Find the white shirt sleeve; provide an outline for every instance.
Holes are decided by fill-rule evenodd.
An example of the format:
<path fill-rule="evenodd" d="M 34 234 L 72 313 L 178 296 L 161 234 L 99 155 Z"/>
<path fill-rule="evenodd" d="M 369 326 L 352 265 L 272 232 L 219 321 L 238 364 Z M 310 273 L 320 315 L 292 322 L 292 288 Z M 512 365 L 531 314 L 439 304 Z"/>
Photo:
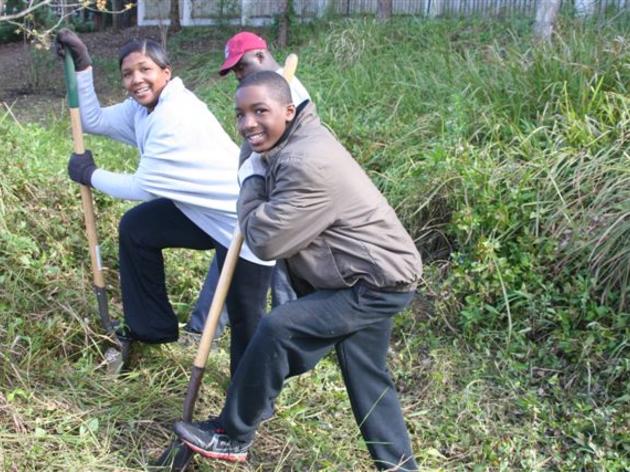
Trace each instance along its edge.
<path fill-rule="evenodd" d="M 115 198 L 130 200 L 150 200 L 156 197 L 148 192 L 143 190 L 134 174 L 116 173 L 101 169 L 97 169 L 92 175 L 91 179 L 91 183 L 93 187 Z"/>
<path fill-rule="evenodd" d="M 101 107 L 93 85 L 92 67 L 88 67 L 87 69 L 76 73 L 78 89 L 81 120 L 84 131 L 93 134 L 105 135 L 111 138 L 131 145 L 136 146 L 135 124 L 134 118 L 139 106 L 134 100 L 128 99 L 115 105 L 103 108 Z"/>

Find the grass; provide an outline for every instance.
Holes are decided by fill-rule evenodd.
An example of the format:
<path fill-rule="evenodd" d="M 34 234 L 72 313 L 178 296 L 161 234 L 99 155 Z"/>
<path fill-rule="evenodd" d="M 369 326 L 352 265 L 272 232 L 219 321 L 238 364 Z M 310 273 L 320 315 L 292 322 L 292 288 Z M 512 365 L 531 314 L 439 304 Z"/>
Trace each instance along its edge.
<path fill-rule="evenodd" d="M 428 261 L 422 295 L 411 309 L 396 319 L 390 359 L 418 462 L 424 470 L 626 470 L 630 467 L 628 319 L 630 157 L 628 151 L 630 62 L 627 21 L 621 18 L 611 24 L 580 24 L 564 18 L 553 46 L 533 47 L 528 22 L 395 20 L 387 26 L 358 18 L 300 28 L 289 50 L 276 51 L 279 58 L 294 50 L 300 57 L 299 75 L 315 100 L 323 120 L 353 153 L 394 206 Z M 1 115 L 0 198 L 0 462 L 3 470 L 144 470 L 170 441 L 170 426 L 180 415 L 194 347 L 178 345 L 144 347 L 134 354 L 136 369 L 120 378 L 108 377 L 101 362 L 105 342 L 97 325 L 76 186 L 64 174 L 70 146 L 68 116 L 57 111 L 41 124 L 16 124 L 8 114 Z M 216 466 L 198 460 L 198 470 L 371 470 L 367 452 L 356 429 L 337 367 L 330 356 L 308 375 L 289 381 L 278 402 L 277 417 L 261 428 L 248 466 Z M 208 104 L 234 138 L 232 102 L 234 79 L 216 80 L 221 53 L 191 55 L 184 46 L 205 32 L 189 28 L 173 38 L 171 54 L 183 49 L 180 74 Z M 167 252 L 168 284 L 174 305 L 182 320 L 189 314 L 207 266 L 209 255 L 175 249 Z M 114 315 L 121 316 L 117 283 L 116 224 L 129 204 L 96 194 L 99 231 Z M 227 341 L 223 338 L 212 354 L 196 411 L 201 415 L 219 411 L 228 381 Z M 136 166 L 136 151 L 90 136 L 86 144 L 108 169 L 131 170 Z"/>

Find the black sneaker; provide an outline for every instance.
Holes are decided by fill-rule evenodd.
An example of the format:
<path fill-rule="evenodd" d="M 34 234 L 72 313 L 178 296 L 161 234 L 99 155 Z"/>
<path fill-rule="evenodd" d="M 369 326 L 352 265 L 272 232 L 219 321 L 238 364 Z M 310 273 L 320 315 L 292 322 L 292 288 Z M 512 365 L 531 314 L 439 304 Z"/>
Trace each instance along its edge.
<path fill-rule="evenodd" d="M 208 458 L 223 460 L 233 462 L 242 462 L 246 461 L 248 452 L 251 442 L 245 442 L 234 440 L 227 436 L 222 428 L 216 419 L 211 419 L 203 421 L 190 423 L 182 421 L 175 422 L 174 431 L 185 444 L 193 450 Z"/>

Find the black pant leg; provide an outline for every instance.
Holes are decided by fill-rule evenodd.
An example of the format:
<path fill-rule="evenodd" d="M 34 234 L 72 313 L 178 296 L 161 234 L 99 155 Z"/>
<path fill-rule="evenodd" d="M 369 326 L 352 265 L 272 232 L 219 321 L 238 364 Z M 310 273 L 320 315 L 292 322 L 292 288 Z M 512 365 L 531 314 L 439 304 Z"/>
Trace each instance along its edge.
<path fill-rule="evenodd" d="M 227 310 L 230 323 L 230 370 L 233 375 L 247 347 L 255 332 L 260 320 L 266 312 L 267 298 L 273 266 L 265 266 L 247 261 L 243 258 L 239 258 L 236 265 L 232 281 L 226 299 Z M 226 252 L 217 249 L 217 257 L 219 261 L 219 266 L 222 270 Z"/>
<path fill-rule="evenodd" d="M 215 241 L 191 221 L 168 199 L 156 199 L 142 203 L 126 212 L 119 223 L 119 254 L 121 289 L 125 322 L 131 332 L 132 338 L 151 343 L 161 343 L 175 341 L 178 336 L 178 322 L 168 298 L 165 282 L 164 264 L 162 249 L 172 247 L 198 249 L 209 249 L 214 247 Z"/>
<path fill-rule="evenodd" d="M 336 347 L 337 356 L 351 404 L 353 412 L 369 451 L 378 469 L 409 471 L 418 469 L 413 457 L 408 432 L 402 414 L 396 390 L 386 365 L 386 361 L 392 322 L 387 318 L 362 329 L 344 339 Z"/>
<path fill-rule="evenodd" d="M 222 424 L 228 434 L 235 439 L 246 441 L 252 440 L 258 425 L 265 412 L 269 411 L 282 388 L 285 379 L 305 372 L 313 368 L 324 355 L 331 350 L 345 328 L 336 323 L 337 327 L 333 326 L 333 321 L 338 317 L 337 313 L 346 311 L 349 290 L 343 291 L 318 291 L 294 301 L 274 308 L 271 313 L 263 317 L 233 376 L 221 415 Z"/>
<path fill-rule="evenodd" d="M 385 366 L 385 357 L 389 340 L 390 318 L 404 308 L 413 296 L 408 293 L 389 293 L 368 291 L 363 285 L 351 289 L 318 291 L 278 307 L 262 320 L 233 377 L 221 416 L 223 427 L 230 436 L 241 441 L 252 441 L 263 412 L 275 401 L 287 378 L 301 374 L 311 369 L 334 347 L 353 337 L 358 336 L 341 349 L 345 356 L 341 363 L 346 380 L 348 366 L 365 365 L 366 371 L 356 373 L 359 377 L 348 379 L 348 389 L 353 405 L 360 404 L 358 418 L 368 418 L 359 425 L 363 431 L 367 427 L 368 441 L 385 437 L 390 444 L 384 452 L 370 444 L 370 452 L 374 450 L 381 467 L 392 458 L 409 458 L 410 471 L 415 467 L 410 450 L 408 434 L 402 418 L 396 394 Z M 393 388 L 384 394 L 385 401 L 381 407 L 377 406 L 379 417 L 384 411 L 393 417 L 395 433 L 391 434 L 389 421 L 375 422 L 365 413 L 367 401 L 374 403 L 372 392 L 364 397 L 356 390 L 366 386 L 371 390 L 382 388 L 383 383 Z M 365 335 L 357 334 L 365 331 Z"/>

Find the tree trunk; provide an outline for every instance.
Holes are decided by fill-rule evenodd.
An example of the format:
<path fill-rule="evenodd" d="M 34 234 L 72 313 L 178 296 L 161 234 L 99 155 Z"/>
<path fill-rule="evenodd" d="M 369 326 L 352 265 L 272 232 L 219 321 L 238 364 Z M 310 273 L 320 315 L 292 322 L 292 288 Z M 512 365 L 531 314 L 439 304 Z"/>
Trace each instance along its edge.
<path fill-rule="evenodd" d="M 117 12 L 120 12 L 121 8 L 121 4 L 120 0 L 112 0 L 112 26 L 114 31 L 118 31 L 120 28 L 120 14 Z"/>
<path fill-rule="evenodd" d="M 101 11 L 94 11 L 95 30 L 101 32 L 105 31 L 106 21 L 105 14 Z"/>
<path fill-rule="evenodd" d="M 580 17 L 585 17 L 593 15 L 595 11 L 595 0 L 575 0 L 575 8 L 576 14 Z"/>
<path fill-rule="evenodd" d="M 281 0 L 279 3 L 279 15 L 278 34 L 277 38 L 278 46 L 282 48 L 287 47 L 288 43 L 289 17 L 289 0 Z"/>
<path fill-rule="evenodd" d="M 169 28 L 169 32 L 177 32 L 181 30 L 180 15 L 180 4 L 179 0 L 170 0 L 170 10 L 169 17 L 170 23 Z"/>
<path fill-rule="evenodd" d="M 435 18 L 443 14 L 445 9 L 445 4 L 444 0 L 429 0 L 427 6 L 427 16 L 431 18 Z"/>
<path fill-rule="evenodd" d="M 391 18 L 393 10 L 393 0 L 378 0 L 377 10 L 376 17 L 378 21 L 383 22 L 387 21 Z"/>
<path fill-rule="evenodd" d="M 539 41 L 549 42 L 553 32 L 560 6 L 561 0 L 538 0 L 537 4 L 535 25 L 534 26 L 534 35 Z"/>

